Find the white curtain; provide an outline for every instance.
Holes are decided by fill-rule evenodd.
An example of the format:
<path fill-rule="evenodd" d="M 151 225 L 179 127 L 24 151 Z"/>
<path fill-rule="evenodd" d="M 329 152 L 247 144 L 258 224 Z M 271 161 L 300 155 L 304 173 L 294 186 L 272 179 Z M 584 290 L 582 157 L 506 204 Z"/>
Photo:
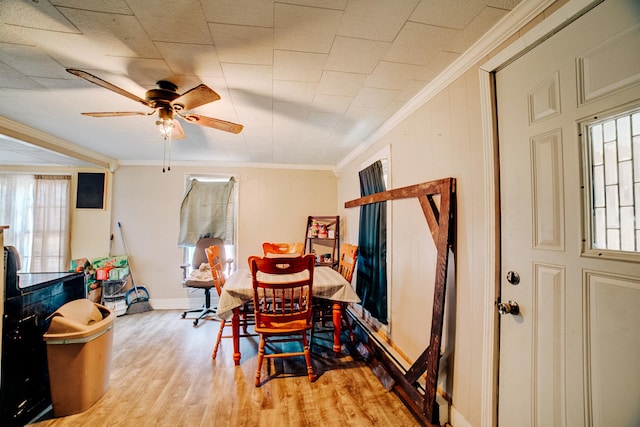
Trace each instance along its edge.
<path fill-rule="evenodd" d="M 5 245 L 15 246 L 20 254 L 23 272 L 48 272 L 67 271 L 69 267 L 70 247 L 70 176 L 63 175 L 0 174 L 0 195 L 2 202 L 0 209 L 0 223 L 10 227 L 4 234 Z"/>
<path fill-rule="evenodd" d="M 48 176 L 44 175 L 36 175 L 36 180 L 34 212 L 34 229 L 31 265 L 31 271 L 67 271 L 69 267 L 70 251 L 70 235 L 69 231 L 70 219 L 70 177 L 57 175 Z"/>
<path fill-rule="evenodd" d="M 234 244 L 235 218 L 234 187 L 235 181 L 232 177 L 229 181 L 223 182 L 192 180 L 182 203 L 180 214 L 180 232 L 178 242 L 179 246 L 195 246 L 199 239 L 205 237 L 221 238 L 228 244 Z"/>

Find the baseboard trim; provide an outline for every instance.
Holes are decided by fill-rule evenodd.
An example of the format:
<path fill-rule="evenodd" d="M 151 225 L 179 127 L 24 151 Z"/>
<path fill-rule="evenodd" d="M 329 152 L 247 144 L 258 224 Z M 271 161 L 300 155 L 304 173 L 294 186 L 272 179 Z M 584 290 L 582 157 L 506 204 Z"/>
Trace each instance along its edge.
<path fill-rule="evenodd" d="M 153 295 L 149 301 L 154 309 L 165 310 L 184 310 L 201 308 L 204 303 L 204 297 L 198 298 L 153 298 Z M 211 295 L 211 306 L 213 307 L 217 306 L 218 300 L 217 296 Z"/>
<path fill-rule="evenodd" d="M 458 412 L 456 408 L 452 406 L 450 409 L 451 417 L 451 426 L 460 427 L 473 427 L 473 425 L 459 412 Z"/>

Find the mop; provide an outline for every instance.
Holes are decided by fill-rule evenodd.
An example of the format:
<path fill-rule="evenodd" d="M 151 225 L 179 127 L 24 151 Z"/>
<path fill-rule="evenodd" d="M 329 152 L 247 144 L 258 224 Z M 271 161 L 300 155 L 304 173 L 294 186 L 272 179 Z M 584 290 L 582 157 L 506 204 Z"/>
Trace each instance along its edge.
<path fill-rule="evenodd" d="M 126 314 L 133 314 L 145 312 L 153 310 L 153 308 L 149 302 L 149 291 L 144 287 L 138 287 L 136 284 L 133 276 L 131 260 L 128 253 L 129 252 L 125 241 L 120 222 L 117 223 L 125 252 L 128 260 L 130 269 L 129 273 L 133 287 L 132 289 L 128 290 L 125 296 L 127 306 Z"/>

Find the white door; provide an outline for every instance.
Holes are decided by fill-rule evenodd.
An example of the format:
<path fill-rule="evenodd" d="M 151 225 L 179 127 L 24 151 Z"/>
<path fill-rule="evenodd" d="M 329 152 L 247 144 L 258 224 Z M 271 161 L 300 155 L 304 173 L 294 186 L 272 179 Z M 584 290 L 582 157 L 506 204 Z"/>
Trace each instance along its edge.
<path fill-rule="evenodd" d="M 587 256 L 582 251 L 593 237 L 588 226 L 596 209 L 589 209 L 590 183 L 583 183 L 581 122 L 598 120 L 631 108 L 640 109 L 640 5 L 637 0 L 606 0 L 523 56 L 496 73 L 497 108 L 500 166 L 501 244 L 501 309 L 507 312 L 509 300 L 518 303 L 520 313 L 500 315 L 499 392 L 498 422 L 500 427 L 523 426 L 597 426 L 640 427 L 640 251 L 640 165 L 640 132 L 631 144 L 635 162 L 614 162 L 608 173 L 635 171 L 630 207 L 635 225 L 612 228 L 594 219 L 608 233 L 613 246 L 614 234 L 620 240 L 635 242 L 635 248 L 621 256 L 614 250 Z M 606 202 L 607 222 L 629 218 L 629 208 L 621 202 L 630 193 L 607 175 L 605 184 L 593 173 Z"/>

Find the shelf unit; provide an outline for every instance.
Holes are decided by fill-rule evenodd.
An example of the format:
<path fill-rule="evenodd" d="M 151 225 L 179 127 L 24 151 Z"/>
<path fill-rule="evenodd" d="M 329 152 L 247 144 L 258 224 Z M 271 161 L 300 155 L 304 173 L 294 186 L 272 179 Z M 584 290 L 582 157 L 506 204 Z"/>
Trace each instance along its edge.
<path fill-rule="evenodd" d="M 316 265 L 336 267 L 339 261 L 340 234 L 339 225 L 339 216 L 308 216 L 305 232 L 305 245 L 304 254 L 314 253 L 316 256 Z M 326 235 L 319 230 L 326 229 Z M 317 224 L 317 229 L 313 226 Z"/>

